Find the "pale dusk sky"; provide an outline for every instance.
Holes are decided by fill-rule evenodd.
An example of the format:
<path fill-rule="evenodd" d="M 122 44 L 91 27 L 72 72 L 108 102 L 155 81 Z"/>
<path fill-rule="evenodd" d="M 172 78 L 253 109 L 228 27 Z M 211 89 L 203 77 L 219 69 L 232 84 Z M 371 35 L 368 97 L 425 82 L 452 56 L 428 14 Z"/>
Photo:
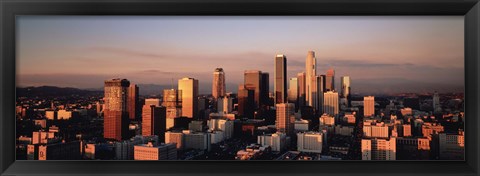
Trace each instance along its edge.
<path fill-rule="evenodd" d="M 144 16 L 119 17 L 109 16 L 19 16 L 17 20 L 17 86 L 40 86 L 45 85 L 82 88 L 101 88 L 105 79 L 117 77 L 126 78 L 137 84 L 147 84 L 170 85 L 173 78 L 175 85 L 179 78 L 188 77 L 199 79 L 201 93 L 209 93 L 211 88 L 212 74 L 215 68 L 222 67 L 225 71 L 228 91 L 236 92 L 237 85 L 243 83 L 243 71 L 248 70 L 259 70 L 270 73 L 271 90 L 273 87 L 273 60 L 276 54 L 285 54 L 287 58 L 287 71 L 289 79 L 305 69 L 305 59 L 308 50 L 316 51 L 317 65 L 317 73 L 324 74 L 330 66 L 336 70 L 336 88 L 340 87 L 339 82 L 341 76 L 350 76 L 352 80 L 352 92 L 395 92 L 464 91 L 464 22 L 462 16 L 426 16 L 398 17 L 354 16 L 256 17 L 242 17 Z"/>

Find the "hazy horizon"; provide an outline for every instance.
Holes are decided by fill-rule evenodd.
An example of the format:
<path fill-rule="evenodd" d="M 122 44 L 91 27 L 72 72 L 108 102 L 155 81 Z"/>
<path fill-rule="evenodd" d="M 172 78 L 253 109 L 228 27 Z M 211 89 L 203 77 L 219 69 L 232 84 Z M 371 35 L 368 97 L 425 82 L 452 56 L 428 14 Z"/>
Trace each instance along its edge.
<path fill-rule="evenodd" d="M 351 76 L 353 93 L 369 93 L 428 92 L 434 90 L 442 92 L 464 92 L 464 22 L 462 16 L 378 17 L 373 16 L 345 17 L 326 16 L 310 17 L 196 17 L 191 16 L 177 17 L 146 16 L 138 17 L 88 16 L 18 16 L 17 21 L 17 86 L 53 86 L 82 88 L 102 88 L 106 79 L 117 77 L 129 79 L 132 83 L 166 85 L 177 84 L 177 80 L 183 77 L 192 77 L 199 80 L 200 93 L 209 93 L 211 89 L 212 75 L 215 68 L 222 67 L 226 73 L 227 91 L 236 92 L 237 86 L 243 83 L 243 70 L 259 70 L 270 73 L 270 90 L 273 90 L 273 60 L 276 54 L 285 54 L 287 58 L 287 73 L 288 79 L 305 70 L 305 59 L 308 50 L 315 50 L 317 61 L 317 74 L 324 74 L 329 67 L 335 68 L 336 89 L 340 87 L 340 76 Z"/>

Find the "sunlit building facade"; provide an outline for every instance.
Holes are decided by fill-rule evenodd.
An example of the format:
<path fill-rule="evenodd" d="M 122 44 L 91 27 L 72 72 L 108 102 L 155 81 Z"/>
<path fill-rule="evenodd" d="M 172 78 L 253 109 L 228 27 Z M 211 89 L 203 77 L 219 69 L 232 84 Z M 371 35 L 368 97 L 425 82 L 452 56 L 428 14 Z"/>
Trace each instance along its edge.
<path fill-rule="evenodd" d="M 165 133 L 165 143 L 175 143 L 177 149 L 179 150 L 183 150 L 184 144 L 184 134 L 181 132 L 173 132 L 169 131 Z"/>
<path fill-rule="evenodd" d="M 166 108 L 162 106 L 159 107 L 151 105 L 144 105 L 142 109 L 142 136 L 150 136 L 155 135 L 159 136 L 160 142 L 164 142 L 164 134 L 166 130 Z"/>
<path fill-rule="evenodd" d="M 314 51 L 308 51 L 306 61 L 305 83 L 306 97 L 306 105 L 309 106 L 314 106 L 314 102 L 318 101 L 317 98 L 319 96 L 314 96 L 317 91 L 317 90 L 313 88 L 316 77 L 316 71 L 317 67 L 316 64 L 316 60 Z"/>
<path fill-rule="evenodd" d="M 131 120 L 135 120 L 137 117 L 138 113 L 139 93 L 139 88 L 137 85 L 133 84 L 131 84 L 128 89 L 128 99 L 127 104 L 128 108 L 129 118 Z"/>
<path fill-rule="evenodd" d="M 181 91 L 182 103 L 182 116 L 190 118 L 195 118 L 197 117 L 198 107 L 198 101 L 199 89 L 198 84 L 199 84 L 198 80 L 197 80 L 193 78 L 183 78 L 179 80 L 178 81 L 178 90 Z"/>
<path fill-rule="evenodd" d="M 128 97 L 128 89 L 130 85 L 129 81 L 125 79 L 114 79 L 110 80 L 105 80 L 104 95 L 105 106 L 104 109 L 104 138 L 109 139 L 113 139 L 119 141 L 123 139 L 127 138 L 126 133 L 128 129 L 128 123 L 129 117 L 127 105 Z"/>
<path fill-rule="evenodd" d="M 162 104 L 166 109 L 166 117 L 167 121 L 166 128 L 168 129 L 174 126 L 174 119 L 182 116 L 182 95 L 181 91 L 174 89 L 164 89 L 163 92 L 163 100 Z"/>
<path fill-rule="evenodd" d="M 370 117 L 375 115 L 375 97 L 373 96 L 365 96 L 364 99 L 364 117 Z"/>
<path fill-rule="evenodd" d="M 160 106 L 161 104 L 161 99 L 157 98 L 148 98 L 146 99 L 145 100 L 144 106 L 145 105 L 149 105 Z"/>
<path fill-rule="evenodd" d="M 177 158 L 177 152 L 176 145 L 173 143 L 169 143 L 165 144 L 155 145 L 151 142 L 146 143 L 148 144 L 135 145 L 134 148 L 134 160 L 176 160 Z"/>
<path fill-rule="evenodd" d="M 213 73 L 212 91 L 212 95 L 215 99 L 219 99 L 217 98 L 221 97 L 225 96 L 226 90 L 225 78 L 225 74 L 223 68 L 216 68 L 214 72 Z"/>
<path fill-rule="evenodd" d="M 361 143 L 362 159 L 363 160 L 396 160 L 396 140 L 395 138 L 394 138 L 387 139 L 362 139 Z"/>
<path fill-rule="evenodd" d="M 335 81 L 334 76 L 335 78 L 335 72 L 333 68 L 331 68 L 327 70 L 326 74 L 326 78 L 325 91 L 331 91 L 335 90 Z"/>

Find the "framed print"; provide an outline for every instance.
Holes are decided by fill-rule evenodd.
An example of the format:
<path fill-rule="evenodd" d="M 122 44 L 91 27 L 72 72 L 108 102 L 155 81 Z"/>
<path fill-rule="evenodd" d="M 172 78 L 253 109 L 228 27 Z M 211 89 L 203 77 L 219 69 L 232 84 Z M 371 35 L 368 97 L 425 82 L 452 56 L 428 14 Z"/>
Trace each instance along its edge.
<path fill-rule="evenodd" d="M 118 174 L 147 175 L 217 175 L 221 174 L 304 175 L 425 175 L 478 175 L 478 83 L 479 1 L 428 0 L 414 1 L 395 0 L 387 1 L 201 1 L 2 1 L 2 34 L 1 119 L 0 167 L 2 175 L 114 175 Z"/>

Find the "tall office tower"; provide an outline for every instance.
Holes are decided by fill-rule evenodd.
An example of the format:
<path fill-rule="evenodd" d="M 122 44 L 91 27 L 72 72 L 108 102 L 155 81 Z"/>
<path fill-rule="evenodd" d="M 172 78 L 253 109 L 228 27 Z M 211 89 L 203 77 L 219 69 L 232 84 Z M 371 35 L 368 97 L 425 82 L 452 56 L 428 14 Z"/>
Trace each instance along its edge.
<path fill-rule="evenodd" d="M 164 134 L 166 130 L 166 107 L 162 106 L 158 107 L 153 105 L 144 105 L 142 109 L 142 136 L 151 136 L 155 135 L 159 136 L 160 141 L 164 143 Z"/>
<path fill-rule="evenodd" d="M 441 111 L 441 108 L 439 95 L 437 91 L 435 91 L 433 97 L 433 110 L 434 112 L 438 112 Z"/>
<path fill-rule="evenodd" d="M 338 98 L 339 100 L 338 92 L 332 91 L 328 91 L 324 93 L 323 109 L 324 113 L 335 116 L 336 115 L 339 113 L 339 103 Z"/>
<path fill-rule="evenodd" d="M 254 117 L 254 90 L 247 89 L 244 85 L 240 85 L 238 89 L 238 114 L 247 118 L 253 119 Z"/>
<path fill-rule="evenodd" d="M 212 96 L 216 99 L 225 95 L 226 91 L 225 78 L 225 72 L 224 74 L 223 68 L 216 68 L 214 72 L 213 73 L 212 92 Z"/>
<path fill-rule="evenodd" d="M 260 93 L 260 99 L 262 103 L 261 102 L 260 106 L 267 105 L 269 105 L 266 103 L 270 102 L 269 93 L 269 73 L 265 72 L 262 72 L 261 76 Z"/>
<path fill-rule="evenodd" d="M 198 106 L 198 95 L 199 93 L 198 80 L 197 80 L 193 78 L 186 78 L 188 77 L 178 80 L 178 90 L 180 90 L 182 95 L 182 116 L 184 116 L 190 118 L 197 118 Z"/>
<path fill-rule="evenodd" d="M 294 129 L 294 124 L 295 118 L 294 114 L 295 112 L 295 108 L 294 104 L 290 103 L 279 103 L 281 104 L 276 104 L 276 126 L 277 132 L 280 132 L 285 133 L 289 136 L 293 135 Z"/>
<path fill-rule="evenodd" d="M 288 98 L 288 102 L 290 103 L 294 103 L 296 106 L 297 108 L 298 104 L 298 80 L 295 76 L 295 78 L 291 78 L 289 81 Z"/>
<path fill-rule="evenodd" d="M 325 91 L 331 91 L 335 90 L 334 79 L 335 72 L 333 68 L 331 68 L 327 70 L 326 75 L 326 80 Z"/>
<path fill-rule="evenodd" d="M 176 118 L 181 116 L 182 104 L 182 91 L 174 89 L 164 89 L 163 92 L 163 103 L 162 105 L 167 108 L 166 109 L 167 113 L 166 118 Z"/>
<path fill-rule="evenodd" d="M 306 98 L 306 105 L 309 106 L 313 106 L 315 101 L 317 101 L 316 96 L 313 95 L 317 90 L 312 89 L 312 85 L 313 86 L 316 74 L 316 62 L 315 53 L 312 51 L 308 51 L 306 62 L 305 82 Z"/>
<path fill-rule="evenodd" d="M 262 76 L 262 72 L 257 70 L 249 70 L 244 72 L 244 84 L 246 89 L 253 90 L 254 92 L 254 105 L 255 109 L 259 108 L 262 100 L 261 99 L 260 97 L 261 93 L 260 89 L 261 89 Z"/>
<path fill-rule="evenodd" d="M 111 139 L 119 141 L 123 139 L 127 138 L 126 134 L 128 130 L 129 118 L 128 110 L 127 106 L 128 96 L 128 89 L 131 83 L 126 79 L 117 79 L 106 80 L 105 82 L 104 93 L 105 97 L 104 98 L 105 103 L 104 110 L 104 139 Z"/>
<path fill-rule="evenodd" d="M 345 76 L 341 77 L 341 97 L 346 99 L 347 100 L 347 104 L 345 105 L 350 106 L 350 98 L 351 88 L 351 84 L 350 77 L 348 76 Z"/>
<path fill-rule="evenodd" d="M 137 85 L 133 84 L 131 84 L 128 89 L 128 103 L 127 101 L 129 116 L 130 120 L 135 120 L 138 114 L 138 109 L 137 107 L 139 102 L 138 97 L 139 99 L 139 89 Z"/>
<path fill-rule="evenodd" d="M 276 55 L 274 65 L 274 90 L 275 102 L 276 104 L 281 103 L 286 103 L 287 101 L 287 60 L 285 55 Z"/>
<path fill-rule="evenodd" d="M 324 95 L 325 85 L 325 76 L 323 75 L 316 75 L 312 85 L 313 92 L 312 95 L 315 96 L 314 99 L 313 106 L 312 106 L 314 109 L 316 114 L 319 115 L 323 114 Z"/>
<path fill-rule="evenodd" d="M 364 117 L 368 117 L 376 115 L 375 114 L 375 101 L 374 96 L 365 96 L 364 99 Z"/>
<path fill-rule="evenodd" d="M 297 109 L 299 109 L 304 106 L 305 106 L 306 90 L 305 88 L 306 84 L 306 76 L 305 72 L 302 72 L 297 74 L 297 78 L 298 88 L 297 87 L 298 96 L 297 94 L 298 100 L 298 105 Z"/>

